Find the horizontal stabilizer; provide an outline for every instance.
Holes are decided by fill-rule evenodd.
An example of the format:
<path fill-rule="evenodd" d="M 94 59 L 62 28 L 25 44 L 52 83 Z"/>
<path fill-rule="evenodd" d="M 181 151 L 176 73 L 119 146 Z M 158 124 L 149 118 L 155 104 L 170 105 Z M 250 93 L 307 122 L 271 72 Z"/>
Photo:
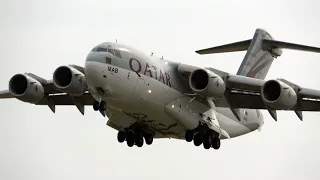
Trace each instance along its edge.
<path fill-rule="evenodd" d="M 304 51 L 315 52 L 320 53 L 320 49 L 319 47 L 315 47 L 304 45 L 297 44 L 286 42 L 279 41 L 273 40 L 263 39 L 263 46 L 271 49 L 275 48 L 286 49 L 299 50 Z"/>
<path fill-rule="evenodd" d="M 201 54 L 207 54 L 218 53 L 231 52 L 242 51 L 247 50 L 251 42 L 251 39 L 243 41 L 242 41 L 229 44 L 218 46 L 217 47 L 213 47 L 205 49 L 197 50 L 196 53 Z"/>
<path fill-rule="evenodd" d="M 320 53 L 320 49 L 319 47 L 315 47 L 304 45 L 297 44 L 286 42 L 273 40 L 267 39 L 263 39 L 262 42 L 262 46 L 266 52 L 267 51 L 278 49 L 289 49 L 296 50 L 313 52 Z M 229 52 L 233 52 L 249 50 L 248 49 L 251 43 L 252 39 L 249 40 L 247 40 L 233 43 L 214 47 L 199 50 L 195 51 L 197 53 L 201 55 L 206 54 L 222 53 Z"/>

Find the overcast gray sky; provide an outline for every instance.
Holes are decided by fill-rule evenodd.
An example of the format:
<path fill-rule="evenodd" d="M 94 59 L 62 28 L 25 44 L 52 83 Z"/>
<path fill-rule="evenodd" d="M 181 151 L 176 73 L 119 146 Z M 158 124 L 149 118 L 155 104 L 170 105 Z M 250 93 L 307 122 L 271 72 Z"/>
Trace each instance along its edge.
<path fill-rule="evenodd" d="M 147 53 L 153 52 L 158 56 L 163 56 L 169 59 L 202 67 L 208 66 L 235 73 L 243 58 L 245 52 L 200 56 L 193 52 L 198 49 L 251 38 L 256 28 L 265 28 L 275 39 L 316 46 L 320 46 L 320 38 L 319 33 L 320 1 L 312 0 L 301 1 L 293 0 L 278 1 L 274 0 L 263 1 L 245 0 L 222 1 L 208 0 L 189 1 L 185 0 L 163 0 L 155 2 L 144 0 L 89 0 L 50 1 L 38 0 L 1 0 L 0 5 L 0 89 L 7 89 L 9 79 L 16 73 L 31 72 L 46 78 L 51 78 L 53 71 L 60 65 L 74 64 L 83 65 L 86 54 L 97 44 L 104 41 L 116 41 L 133 46 Z M 129 148 L 124 144 L 119 144 L 116 139 L 117 132 L 105 125 L 106 120 L 98 113 L 87 107 L 85 116 L 81 115 L 75 107 L 57 107 L 56 115 L 52 113 L 48 107 L 35 106 L 14 100 L 0 100 L 0 179 L 15 180 L 98 179 L 152 179 L 156 180 L 169 179 L 282 179 L 320 179 L 320 155 L 320 113 L 304 113 L 304 122 L 300 121 L 293 112 L 278 112 L 278 122 L 274 122 L 268 113 L 264 111 L 265 125 L 261 132 L 256 132 L 237 138 L 223 141 L 220 150 L 206 150 L 184 141 L 164 139 L 155 141 L 153 145 L 141 148 Z M 273 63 L 267 79 L 282 77 L 305 87 L 320 89 L 319 72 L 320 54 L 285 50 L 282 56 Z"/>

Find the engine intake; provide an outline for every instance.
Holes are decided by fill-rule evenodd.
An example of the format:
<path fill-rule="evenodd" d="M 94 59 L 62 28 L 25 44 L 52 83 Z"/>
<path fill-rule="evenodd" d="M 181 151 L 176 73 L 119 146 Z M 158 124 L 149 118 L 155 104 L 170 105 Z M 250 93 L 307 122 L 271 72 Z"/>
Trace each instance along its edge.
<path fill-rule="evenodd" d="M 62 67 L 57 68 L 55 72 L 54 73 L 54 79 L 53 77 L 56 86 L 60 88 L 66 87 L 70 85 L 72 81 L 72 73 L 69 68 L 65 66 L 60 66 Z"/>
<path fill-rule="evenodd" d="M 81 72 L 72 67 L 68 66 L 59 66 L 55 71 L 53 75 L 53 82 L 56 87 L 63 92 L 68 93 L 74 96 L 79 96 L 84 94 L 87 90 L 85 75 Z"/>
<path fill-rule="evenodd" d="M 262 98 L 266 103 L 272 107 L 279 109 L 290 109 L 296 105 L 297 101 L 297 95 L 293 88 L 292 88 L 288 85 L 280 81 L 276 80 L 269 80 L 262 86 L 261 93 Z"/>
<path fill-rule="evenodd" d="M 34 104 L 40 101 L 44 96 L 44 89 L 40 82 L 39 82 L 33 78 L 25 74 L 16 74 L 10 79 L 9 84 L 9 91 L 13 96 L 22 101 L 30 103 L 34 103 Z"/>
<path fill-rule="evenodd" d="M 189 83 L 190 87 L 194 92 L 202 94 L 203 96 L 210 97 L 221 97 L 224 93 L 226 89 L 225 84 L 221 77 L 214 73 L 206 69 L 198 69 L 194 71 L 190 75 L 189 79 Z"/>

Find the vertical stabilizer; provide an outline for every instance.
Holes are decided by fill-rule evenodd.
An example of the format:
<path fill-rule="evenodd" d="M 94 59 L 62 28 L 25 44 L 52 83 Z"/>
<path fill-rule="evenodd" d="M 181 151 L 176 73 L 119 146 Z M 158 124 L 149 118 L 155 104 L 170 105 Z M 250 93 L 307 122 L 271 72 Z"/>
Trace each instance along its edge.
<path fill-rule="evenodd" d="M 273 40 L 273 39 L 269 33 L 262 29 L 256 29 L 254 36 L 249 46 L 246 54 L 236 75 L 240 75 L 259 79 L 265 79 L 266 76 L 274 59 L 273 55 L 267 50 L 263 50 L 264 46 L 263 45 L 263 39 Z"/>

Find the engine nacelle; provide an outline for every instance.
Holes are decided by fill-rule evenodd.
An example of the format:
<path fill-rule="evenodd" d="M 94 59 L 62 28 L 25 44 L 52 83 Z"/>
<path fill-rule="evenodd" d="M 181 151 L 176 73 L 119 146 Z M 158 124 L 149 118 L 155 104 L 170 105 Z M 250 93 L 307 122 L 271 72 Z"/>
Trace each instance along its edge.
<path fill-rule="evenodd" d="M 207 97 L 219 97 L 223 96 L 224 92 L 225 92 L 226 88 L 225 84 L 221 77 L 214 73 L 206 69 L 198 69 L 194 71 L 190 74 L 189 80 L 189 84 L 191 89 L 195 92 Z"/>
<path fill-rule="evenodd" d="M 262 99 L 269 105 L 274 108 L 281 109 L 290 109 L 296 105 L 297 101 L 297 95 L 293 88 L 292 88 L 288 85 L 280 81 L 276 80 L 269 80 L 262 86 L 261 93 Z"/>
<path fill-rule="evenodd" d="M 10 79 L 9 84 L 9 91 L 13 96 L 22 101 L 35 104 L 44 98 L 44 89 L 41 83 L 36 80 L 33 78 L 25 74 L 16 74 Z"/>
<path fill-rule="evenodd" d="M 63 92 L 75 96 L 80 96 L 84 94 L 87 90 L 87 87 L 85 75 L 81 72 L 74 68 L 69 66 L 59 66 L 55 71 L 53 75 L 53 82 L 56 87 Z"/>

